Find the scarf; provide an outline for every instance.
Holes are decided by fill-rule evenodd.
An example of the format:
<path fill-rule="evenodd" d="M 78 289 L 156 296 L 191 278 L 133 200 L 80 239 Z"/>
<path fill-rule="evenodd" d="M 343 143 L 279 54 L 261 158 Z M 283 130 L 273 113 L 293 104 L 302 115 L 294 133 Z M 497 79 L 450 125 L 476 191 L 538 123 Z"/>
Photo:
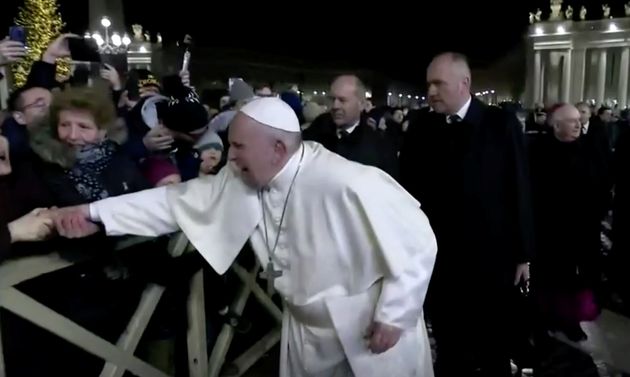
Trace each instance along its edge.
<path fill-rule="evenodd" d="M 101 143 L 84 147 L 76 153 L 76 162 L 72 168 L 66 171 L 67 177 L 73 182 L 76 189 L 83 198 L 90 201 L 95 201 L 109 197 L 109 194 L 101 178 L 101 174 L 109 165 L 115 152 L 117 151 L 117 146 L 112 140 L 106 140 Z"/>

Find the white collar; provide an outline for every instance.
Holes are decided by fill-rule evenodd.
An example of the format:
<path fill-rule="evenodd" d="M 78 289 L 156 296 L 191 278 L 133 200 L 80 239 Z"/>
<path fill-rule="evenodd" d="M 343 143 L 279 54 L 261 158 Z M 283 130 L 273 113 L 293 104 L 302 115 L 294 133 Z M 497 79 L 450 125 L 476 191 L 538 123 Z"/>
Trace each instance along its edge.
<path fill-rule="evenodd" d="M 341 132 L 344 131 L 349 134 L 350 134 L 359 126 L 360 120 L 359 118 L 352 126 L 346 128 L 338 127 L 337 130 L 337 135 L 339 139 L 341 136 Z"/>
<path fill-rule="evenodd" d="M 470 95 L 469 98 L 465 104 L 457 111 L 456 115 L 457 115 L 463 120 L 467 114 L 468 111 L 471 104 L 472 98 Z"/>
<path fill-rule="evenodd" d="M 299 167 L 302 154 L 303 144 L 301 144 L 300 148 L 294 153 L 284 166 L 274 177 L 266 187 L 270 190 L 279 191 L 286 191 L 289 187 L 298 168 Z"/>
<path fill-rule="evenodd" d="M 586 123 L 582 126 L 583 133 L 586 134 L 588 133 L 588 130 L 590 125 L 590 121 L 586 121 L 588 122 Z"/>
<path fill-rule="evenodd" d="M 463 120 L 467 114 L 468 111 L 470 107 L 472 100 L 472 96 L 469 96 L 468 100 L 467 101 L 459 110 L 456 114 L 457 115 Z M 430 113 L 435 111 L 431 106 L 429 109 Z M 456 115 L 455 114 L 447 114 L 446 116 L 447 118 L 452 115 Z"/>

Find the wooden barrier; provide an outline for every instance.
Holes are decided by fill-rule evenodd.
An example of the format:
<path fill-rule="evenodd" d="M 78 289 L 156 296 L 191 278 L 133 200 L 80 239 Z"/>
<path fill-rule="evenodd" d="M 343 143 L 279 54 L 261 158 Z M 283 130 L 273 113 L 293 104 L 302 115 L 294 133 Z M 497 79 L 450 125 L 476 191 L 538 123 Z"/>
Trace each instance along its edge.
<path fill-rule="evenodd" d="M 280 339 L 280 327 L 273 329 L 259 341 L 228 365 L 225 374 L 220 374 L 225 363 L 225 359 L 234 335 L 234 330 L 232 326 L 224 325 L 211 354 L 209 362 L 209 377 L 216 377 L 241 376 L 273 347 Z M 245 306 L 249 298 L 252 293 L 265 310 L 270 314 L 280 326 L 282 322 L 282 312 L 273 302 L 261 287 L 257 284 L 256 279 L 260 271 L 260 265 L 257 259 L 253 268 L 249 271 L 246 270 L 237 263 L 234 263 L 231 268 L 239 278 L 243 284 L 239 290 L 231 306 L 231 311 L 240 316 L 243 312 Z"/>
<path fill-rule="evenodd" d="M 143 292 L 136 310 L 115 345 L 108 342 L 16 289 L 17 284 L 45 274 L 57 272 L 88 259 L 89 257 L 72 262 L 64 259 L 56 252 L 47 255 L 33 256 L 10 260 L 0 265 L 0 306 L 71 343 L 106 361 L 100 377 L 122 377 L 127 370 L 140 377 L 169 377 L 165 373 L 134 356 L 135 351 L 164 292 L 164 287 L 149 283 Z M 187 338 L 189 377 L 241 376 L 280 341 L 282 313 L 256 281 L 261 265 L 257 262 L 249 272 L 236 263 L 231 268 L 242 284 L 231 306 L 231 310 L 238 315 L 242 315 L 245 305 L 252 294 L 278 325 L 225 368 L 229 374 L 221 374 L 229 348 L 234 336 L 234 327 L 224 324 L 210 356 L 207 351 L 203 270 L 196 272 L 191 280 L 190 291 L 187 303 L 188 325 Z M 173 236 L 169 245 L 169 253 L 173 256 L 178 256 L 193 249 L 182 233 Z M 140 237 L 128 237 L 119 242 L 116 248 L 119 252 L 150 239 Z M 6 377 L 1 338 L 0 332 L 0 377 Z"/>
<path fill-rule="evenodd" d="M 62 270 L 84 260 L 72 262 L 61 258 L 59 254 L 54 252 L 47 255 L 32 256 L 8 261 L 0 265 L 0 306 L 71 343 L 106 361 L 100 377 L 121 377 L 127 370 L 140 377 L 168 377 L 168 375 L 136 357 L 134 353 L 164 291 L 164 287 L 154 284 L 148 284 L 144 290 L 137 308 L 126 328 L 115 345 L 110 343 L 50 309 L 14 288 L 19 283 L 47 274 Z M 191 364 L 196 359 L 193 377 L 199 377 L 207 375 L 207 364 L 197 361 L 205 359 L 206 351 L 204 299 L 203 294 L 203 275 L 201 270 L 194 275 L 191 292 L 188 302 L 188 312 L 195 315 L 189 315 L 189 327 L 197 331 L 188 333 L 188 344 L 195 346 L 189 348 L 189 358 Z M 118 242 L 116 249 L 120 251 L 147 241 L 147 238 L 131 237 Z M 7 377 L 4 362 L 0 351 L 0 377 Z M 187 248 L 187 243 L 177 242 L 171 248 Z M 181 255 L 183 250 L 168 250 L 173 255 Z"/>

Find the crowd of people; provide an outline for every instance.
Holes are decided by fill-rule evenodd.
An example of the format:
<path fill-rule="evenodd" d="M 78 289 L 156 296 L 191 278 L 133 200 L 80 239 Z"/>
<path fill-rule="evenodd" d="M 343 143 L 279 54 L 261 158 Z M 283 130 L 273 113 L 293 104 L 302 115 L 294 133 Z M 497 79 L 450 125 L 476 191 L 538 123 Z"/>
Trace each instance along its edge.
<path fill-rule="evenodd" d="M 270 277 L 287 260 L 286 244 L 297 238 L 314 253 L 325 253 L 363 247 L 341 261 L 341 273 L 355 277 L 348 290 L 357 294 L 370 290 L 371 279 L 384 279 L 383 295 L 395 289 L 413 294 L 407 297 L 383 296 L 368 334 L 370 350 L 377 355 L 397 348 L 403 330 L 417 326 L 414 315 L 428 318 L 438 351 L 434 366 L 436 376 L 511 376 L 511 359 L 520 367 L 537 367 L 550 334 L 560 332 L 575 343 L 587 339 L 579 323 L 596 319 L 605 304 L 623 311 L 630 305 L 630 285 L 624 268 L 630 264 L 630 232 L 625 232 L 630 216 L 630 125 L 626 109 L 616 116 L 605 105 L 596 109 L 589 103 L 538 106 L 524 123 L 511 111 L 483 103 L 471 95 L 471 73 L 465 57 L 454 52 L 437 55 L 427 70 L 428 106 L 410 108 L 374 107 L 366 97 L 366 87 L 356 75 L 340 75 L 331 84 L 328 103 L 304 102 L 298 92 L 288 89 L 276 95 L 269 84 L 250 85 L 239 79 L 228 89 L 194 91 L 187 71 L 160 79 L 146 69 L 131 70 L 124 81 L 113 67 L 104 65 L 99 80 L 56 82 L 55 60 L 69 56 L 65 34 L 53 41 L 40 60 L 34 63 L 25 85 L 13 89 L 2 121 L 0 143 L 0 261 L 53 250 L 90 250 L 101 257 L 98 264 L 79 266 L 64 276 L 46 277 L 44 282 L 30 281 L 22 289 L 98 329 L 113 342 L 121 332 L 125 309 L 137 280 L 119 278 L 130 274 L 145 279 L 166 279 L 180 294 L 185 288 L 172 282 L 205 263 L 194 254 L 171 270 L 143 271 L 141 258 L 163 258 L 170 267 L 168 256 L 139 253 L 135 260 L 120 260 L 111 253 L 115 241 L 106 235 L 136 234 L 159 236 L 181 228 L 212 268 L 205 273 L 215 321 L 228 323 L 245 334 L 252 324 L 229 310 L 223 273 L 234 258 L 208 256 L 213 246 L 231 255 L 236 235 L 249 221 L 229 229 L 233 216 L 263 218 L 264 230 L 249 240 Z M 289 361 L 284 376 L 311 376 L 312 367 L 327 376 L 364 376 L 352 357 L 338 361 L 339 335 L 304 333 L 298 307 L 313 302 L 299 299 L 321 282 L 292 274 L 291 286 L 280 276 L 276 288 L 286 300 L 285 308 L 298 319 L 285 325 L 305 338 L 288 335 Z M 8 375 L 33 376 L 68 366 L 53 353 L 41 366 L 25 362 L 37 338 L 42 348 L 56 346 L 55 341 L 7 316 L 2 328 Z M 339 219 L 326 212 L 313 226 L 326 230 L 314 235 L 301 228 L 291 240 L 280 237 L 289 195 L 295 195 L 307 215 L 335 209 L 344 213 Z M 8 64 L 23 57 L 23 47 L 6 40 L 0 42 L 0 64 Z M 231 181 L 229 162 L 236 165 L 244 181 L 258 190 L 255 196 Z M 114 302 L 97 303 L 81 299 L 102 290 L 117 292 Z M 201 201 L 193 183 L 220 185 L 222 190 Z M 95 375 L 103 364 L 89 360 L 75 365 L 78 375 Z M 381 176 L 321 153 L 317 145 L 347 160 L 377 168 Z M 261 143 L 266 134 L 249 123 L 272 127 L 279 144 Z M 291 193 L 298 173 L 312 178 L 309 187 Z M 214 212 L 207 221 L 190 214 L 198 199 L 198 208 Z M 299 343 L 313 341 L 321 354 L 312 357 Z M 519 302 L 525 297 L 533 315 L 520 316 Z M 167 193 L 179 192 L 180 198 L 162 202 L 155 197 Z M 268 199 L 270 208 L 285 205 L 280 214 L 265 214 Z M 143 197 L 126 195 L 138 192 L 156 193 L 143 204 Z M 310 173 L 300 173 L 305 149 Z M 329 263 L 294 251 L 318 266 Z M 288 227 L 303 223 L 289 211 Z M 309 165 L 309 153 L 327 162 Z M 268 235 L 266 218 L 279 228 Z M 287 186 L 273 187 L 275 173 Z M 405 307 L 405 314 L 392 315 L 394 306 Z M 230 234 L 226 241 L 207 238 L 219 234 Z M 370 260 L 385 260 L 384 273 L 376 265 Z M 262 215 L 247 205 L 251 202 L 263 207 Z M 217 201 L 240 201 L 236 209 Z M 313 365 L 313 359 L 332 363 L 326 367 Z M 329 183 L 315 190 L 317 177 Z M 26 344 L 21 332 L 34 334 Z M 343 204 L 335 208 L 327 194 Z M 415 372 L 431 370 L 420 363 Z M 430 243 L 435 234 L 437 257 Z M 357 218 L 372 226 L 368 232 Z M 296 171 L 286 178 L 285 167 Z M 80 280 L 81 292 L 72 291 Z M 404 251 L 388 250 L 394 244 Z"/>

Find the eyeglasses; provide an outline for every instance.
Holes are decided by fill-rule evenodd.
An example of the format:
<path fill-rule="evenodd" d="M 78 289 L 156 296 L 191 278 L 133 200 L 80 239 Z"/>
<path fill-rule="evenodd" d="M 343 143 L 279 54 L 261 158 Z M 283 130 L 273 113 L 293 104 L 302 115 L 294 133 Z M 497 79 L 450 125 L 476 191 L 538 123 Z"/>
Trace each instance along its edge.
<path fill-rule="evenodd" d="M 37 100 L 29 104 L 24 105 L 22 108 L 23 111 L 28 109 L 31 108 L 43 108 L 48 106 L 47 101 L 43 98 L 38 98 Z"/>

